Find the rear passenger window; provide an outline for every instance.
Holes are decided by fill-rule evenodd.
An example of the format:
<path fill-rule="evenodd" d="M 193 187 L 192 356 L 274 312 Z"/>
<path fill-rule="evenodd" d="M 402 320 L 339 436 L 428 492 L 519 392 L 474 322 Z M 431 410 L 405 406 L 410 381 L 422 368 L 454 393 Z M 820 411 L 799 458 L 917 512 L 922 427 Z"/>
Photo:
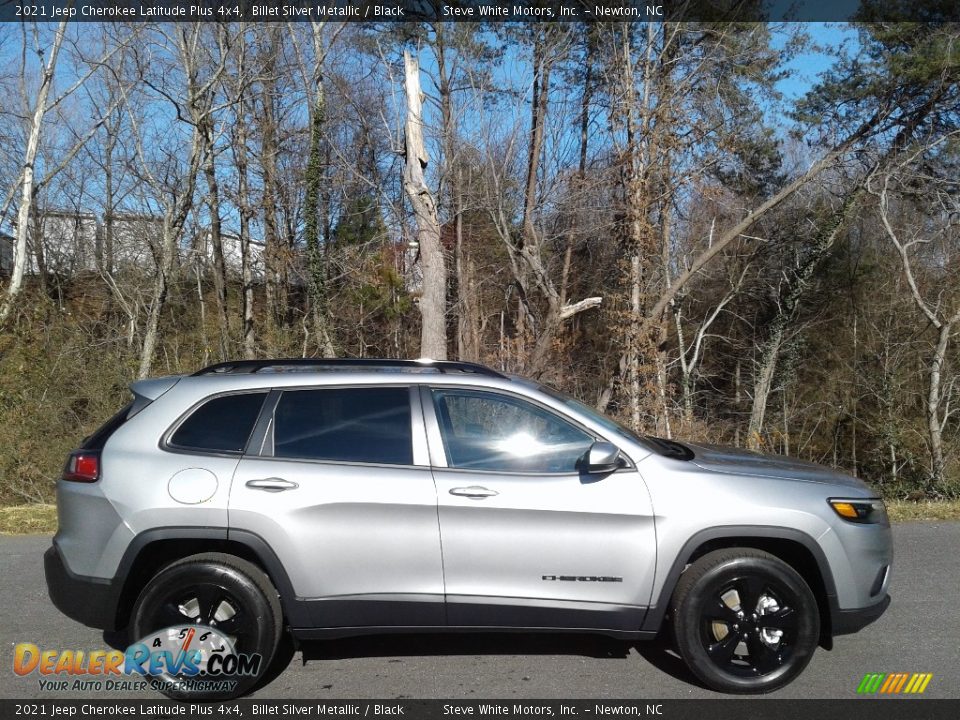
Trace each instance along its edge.
<path fill-rule="evenodd" d="M 176 448 L 212 452 L 242 452 L 245 448 L 267 393 L 259 392 L 220 396 L 209 400 L 194 411 L 179 427 L 170 438 L 169 445 Z"/>
<path fill-rule="evenodd" d="M 288 391 L 283 392 L 276 408 L 274 418 L 274 457 L 400 465 L 413 464 L 409 388 L 376 387 L 372 388 L 340 388 Z"/>

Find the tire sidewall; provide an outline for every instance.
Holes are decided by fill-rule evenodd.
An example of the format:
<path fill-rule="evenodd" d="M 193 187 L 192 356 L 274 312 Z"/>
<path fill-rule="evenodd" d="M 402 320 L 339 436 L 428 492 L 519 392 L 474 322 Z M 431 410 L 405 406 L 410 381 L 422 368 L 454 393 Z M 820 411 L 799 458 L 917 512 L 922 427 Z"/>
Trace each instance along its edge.
<path fill-rule="evenodd" d="M 771 692 L 791 682 L 808 664 L 819 641 L 819 612 L 815 598 L 804 580 L 790 567 L 773 559 L 748 556 L 726 561 L 710 569 L 695 581 L 678 609 L 675 620 L 678 649 L 695 675 L 710 687 L 724 692 L 745 694 Z M 741 677 L 724 671 L 714 663 L 701 642 L 701 615 L 705 603 L 735 578 L 749 575 L 761 575 L 787 590 L 793 596 L 790 604 L 798 613 L 796 634 L 790 659 L 783 666 L 768 674 L 756 677 Z"/>
<path fill-rule="evenodd" d="M 163 628 L 157 627 L 147 627 L 147 618 L 157 606 L 171 595 L 189 587 L 204 584 L 212 584 L 222 588 L 239 604 L 250 619 L 251 640 L 234 649 L 239 653 L 259 653 L 262 657 L 258 675 L 229 678 L 237 680 L 237 684 L 231 692 L 208 693 L 177 690 L 159 690 L 169 697 L 180 700 L 222 700 L 240 696 L 254 686 L 269 666 L 276 648 L 277 627 L 270 603 L 256 583 L 242 570 L 227 565 L 209 561 L 174 564 L 156 575 L 146 586 L 136 601 L 131 626 L 131 643 Z M 190 624 L 185 618 L 184 625 Z"/>

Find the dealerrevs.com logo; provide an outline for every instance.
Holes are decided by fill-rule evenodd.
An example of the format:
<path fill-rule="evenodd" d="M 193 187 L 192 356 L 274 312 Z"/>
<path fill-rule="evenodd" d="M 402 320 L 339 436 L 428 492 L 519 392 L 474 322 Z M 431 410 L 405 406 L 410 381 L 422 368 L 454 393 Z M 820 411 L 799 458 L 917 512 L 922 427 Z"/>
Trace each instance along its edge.
<path fill-rule="evenodd" d="M 13 669 L 17 676 L 37 675 L 41 691 L 107 691 L 144 690 L 147 686 L 162 691 L 209 692 L 229 692 L 235 688 L 240 677 L 258 675 L 262 661 L 261 655 L 235 652 L 232 638 L 204 625 L 174 625 L 151 634 L 132 644 L 125 650 L 62 650 L 42 649 L 32 642 L 15 645 Z"/>

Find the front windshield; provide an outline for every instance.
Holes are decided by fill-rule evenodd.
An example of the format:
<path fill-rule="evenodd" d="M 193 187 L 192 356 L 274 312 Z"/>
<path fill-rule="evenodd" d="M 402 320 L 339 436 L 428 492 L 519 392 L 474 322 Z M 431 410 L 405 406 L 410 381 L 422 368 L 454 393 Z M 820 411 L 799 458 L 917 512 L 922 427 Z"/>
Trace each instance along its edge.
<path fill-rule="evenodd" d="M 693 453 L 688 447 L 677 442 L 652 436 L 642 435 L 571 396 L 545 385 L 540 384 L 538 389 L 567 406 L 588 417 L 602 427 L 625 439 L 638 442 L 653 452 L 661 455 L 678 459 L 688 460 L 693 458 Z"/>

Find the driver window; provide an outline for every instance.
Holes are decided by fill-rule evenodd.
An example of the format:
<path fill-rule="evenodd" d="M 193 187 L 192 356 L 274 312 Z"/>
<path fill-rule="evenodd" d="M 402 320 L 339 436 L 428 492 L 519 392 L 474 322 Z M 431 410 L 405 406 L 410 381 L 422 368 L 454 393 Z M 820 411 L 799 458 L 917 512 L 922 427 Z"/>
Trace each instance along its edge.
<path fill-rule="evenodd" d="M 552 473 L 577 472 L 577 463 L 594 441 L 593 437 L 550 412 L 525 401 L 499 394 L 455 389 L 433 389 L 432 394 L 449 468 L 455 468 L 507 472 Z"/>

